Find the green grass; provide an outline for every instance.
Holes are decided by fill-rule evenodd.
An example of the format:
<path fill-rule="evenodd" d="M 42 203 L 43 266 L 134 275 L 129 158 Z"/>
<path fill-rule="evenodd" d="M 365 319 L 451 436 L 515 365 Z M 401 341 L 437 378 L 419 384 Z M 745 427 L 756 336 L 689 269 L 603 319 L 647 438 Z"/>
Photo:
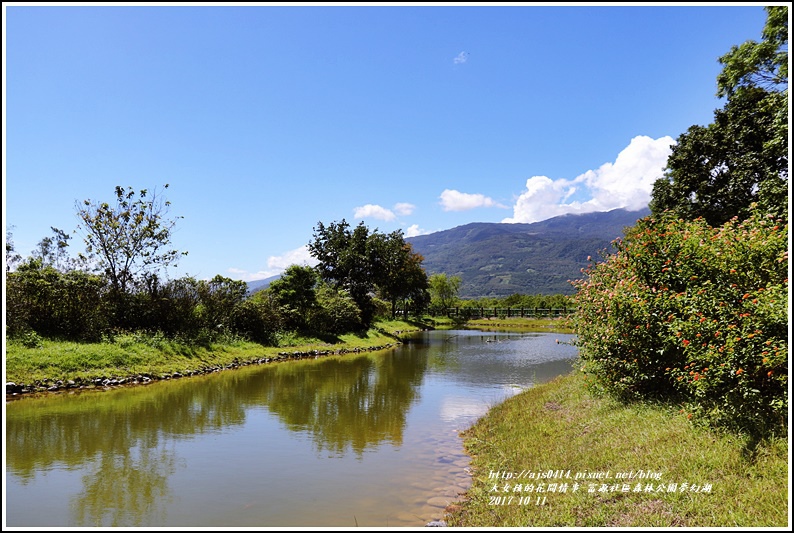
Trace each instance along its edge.
<path fill-rule="evenodd" d="M 523 318 L 519 317 L 503 318 L 487 318 L 463 320 L 446 317 L 426 317 L 424 322 L 437 329 L 468 328 L 489 331 L 538 332 L 573 333 L 566 318 Z"/>
<path fill-rule="evenodd" d="M 566 318 L 530 318 L 513 317 L 509 318 L 486 318 L 470 320 L 466 322 L 466 327 L 472 327 L 477 329 L 492 330 L 499 330 L 525 332 L 542 332 L 573 333 L 573 331 L 569 326 Z"/>
<path fill-rule="evenodd" d="M 696 427 L 677 411 L 656 405 L 622 405 L 606 397 L 594 397 L 587 391 L 583 377 L 576 372 L 522 393 L 493 408 L 463 435 L 465 446 L 472 459 L 473 483 L 463 504 L 451 508 L 448 525 L 468 527 L 593 527 L 614 526 L 637 527 L 785 527 L 788 522 L 788 443 L 782 439 L 763 443 L 750 453 L 743 438 Z M 512 480 L 488 478 L 492 472 L 546 472 L 550 470 L 570 471 L 571 479 L 540 481 L 569 483 L 567 492 L 525 492 L 526 485 L 538 480 Z M 633 492 L 640 480 L 617 480 L 614 474 L 642 470 L 661 474 L 660 480 L 642 480 L 642 493 Z M 572 491 L 576 472 L 610 472 L 610 480 L 579 479 L 580 489 Z M 667 492 L 670 483 L 711 486 L 711 492 Z M 663 492 L 644 492 L 648 482 L 666 487 Z M 524 485 L 521 492 L 503 491 L 505 483 Z M 510 504 L 495 505 L 494 496 L 514 497 Z M 518 505 L 520 497 L 529 497 L 530 504 Z M 631 490 L 623 493 L 622 484 L 627 483 Z M 590 483 L 595 483 L 596 492 L 590 492 Z M 598 491 L 604 483 L 608 492 Z"/>
<path fill-rule="evenodd" d="M 314 350 L 339 350 L 370 349 L 395 343 L 398 336 L 421 328 L 406 321 L 381 321 L 364 334 L 346 334 L 331 338 L 318 338 L 291 334 L 281 336 L 279 346 L 264 346 L 257 343 L 242 341 L 223 343 L 213 343 L 207 346 L 184 344 L 155 335 L 130 334 L 116 336 L 113 340 L 99 343 L 84 343 L 39 339 L 35 347 L 26 346 L 22 340 L 6 340 L 6 381 L 28 384 L 39 382 L 73 380 L 79 383 L 86 383 L 98 378 L 129 378 L 140 374 L 158 376 L 166 374 L 198 372 L 209 367 L 223 367 L 233 364 L 253 361 L 264 358 L 278 359 L 280 352 L 306 352 Z"/>

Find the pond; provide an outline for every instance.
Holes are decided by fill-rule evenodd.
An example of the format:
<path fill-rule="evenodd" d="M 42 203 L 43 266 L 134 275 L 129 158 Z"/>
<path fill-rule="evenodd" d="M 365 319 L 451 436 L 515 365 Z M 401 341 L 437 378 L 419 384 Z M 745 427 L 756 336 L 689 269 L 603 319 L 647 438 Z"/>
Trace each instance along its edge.
<path fill-rule="evenodd" d="M 6 525 L 16 527 L 120 526 L 125 527 L 384 527 L 420 526 L 443 517 L 443 509 L 469 487 L 470 478 L 459 432 L 469 427 L 493 405 L 531 386 L 569 372 L 577 354 L 570 335 L 541 333 L 498 333 L 468 330 L 422 332 L 392 350 L 262 365 L 142 386 L 23 399 L 6 404 Z"/>

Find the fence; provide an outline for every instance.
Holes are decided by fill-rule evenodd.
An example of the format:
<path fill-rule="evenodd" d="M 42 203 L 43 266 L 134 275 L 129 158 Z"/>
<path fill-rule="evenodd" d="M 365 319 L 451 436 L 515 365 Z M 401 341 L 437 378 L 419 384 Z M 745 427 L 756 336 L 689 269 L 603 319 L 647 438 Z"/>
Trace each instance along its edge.
<path fill-rule="evenodd" d="M 506 307 L 508 308 L 460 307 L 451 307 L 444 310 L 445 315 L 450 318 L 463 318 L 467 319 L 486 318 L 509 318 L 513 317 L 530 318 L 548 318 L 566 316 L 574 312 L 575 308 L 571 307 L 555 308 L 528 308 L 522 307 L 514 308 Z"/>

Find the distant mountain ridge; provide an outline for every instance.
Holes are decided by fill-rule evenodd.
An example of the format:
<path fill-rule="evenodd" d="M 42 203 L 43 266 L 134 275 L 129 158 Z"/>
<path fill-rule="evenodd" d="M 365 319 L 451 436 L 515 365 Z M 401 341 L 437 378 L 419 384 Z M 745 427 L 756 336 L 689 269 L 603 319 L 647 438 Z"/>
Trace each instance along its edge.
<path fill-rule="evenodd" d="M 251 294 L 267 288 L 273 280 L 274 281 L 280 278 L 282 274 L 278 274 L 261 280 L 256 280 L 247 282 L 248 288 L 248 293 Z"/>
<path fill-rule="evenodd" d="M 502 297 L 517 293 L 524 294 L 572 294 L 574 289 L 569 280 L 582 278 L 581 269 L 587 266 L 587 256 L 598 257 L 602 250 L 612 251 L 612 241 L 623 235 L 623 230 L 649 214 L 650 210 L 646 208 L 638 211 L 619 209 L 606 212 L 564 215 L 534 223 L 473 223 L 430 234 L 407 238 L 415 251 L 424 257 L 423 265 L 428 275 L 443 273 L 460 276 L 462 280 L 459 296 L 463 298 Z"/>
<path fill-rule="evenodd" d="M 533 223 L 472 223 L 429 234 L 406 238 L 416 252 L 424 257 L 423 265 L 428 275 L 443 273 L 460 276 L 462 280 L 459 296 L 463 298 L 502 297 L 514 294 L 573 294 L 574 289 L 569 280 L 582 278 L 581 269 L 587 266 L 587 256 L 597 258 L 602 250 L 612 251 L 612 241 L 623 235 L 624 228 L 634 225 L 638 220 L 650 214 L 650 209 L 646 208 L 635 212 L 623 209 L 582 214 L 568 214 Z M 264 289 L 281 275 L 276 275 L 263 280 L 248 282 L 249 294 Z"/>

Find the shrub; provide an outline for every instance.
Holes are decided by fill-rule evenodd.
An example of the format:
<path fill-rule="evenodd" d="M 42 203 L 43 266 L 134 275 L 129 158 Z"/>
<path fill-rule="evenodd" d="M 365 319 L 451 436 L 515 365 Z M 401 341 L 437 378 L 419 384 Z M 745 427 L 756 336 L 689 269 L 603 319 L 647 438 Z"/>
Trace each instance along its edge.
<path fill-rule="evenodd" d="M 701 219 L 686 221 L 665 216 L 657 219 L 648 216 L 626 231 L 625 238 L 614 243 L 617 252 L 584 270 L 586 279 L 575 281 L 578 310 L 573 321 L 585 373 L 594 378 L 591 385 L 625 400 L 674 400 L 682 403 L 687 416 L 757 435 L 773 432 L 785 427 L 787 410 L 788 292 L 787 265 L 788 255 L 787 224 L 768 215 L 756 214 L 743 222 L 735 218 L 714 229 Z"/>
<path fill-rule="evenodd" d="M 268 299 L 260 296 L 259 298 L 249 298 L 236 306 L 232 318 L 232 324 L 235 331 L 253 341 L 262 344 L 271 345 L 275 343 L 275 334 L 280 328 L 280 318 L 277 311 Z"/>
<path fill-rule="evenodd" d="M 355 302 L 346 292 L 337 290 L 325 285 L 320 287 L 317 294 L 318 306 L 312 311 L 309 321 L 309 327 L 314 331 L 338 334 L 360 330 L 362 326 L 362 314 Z"/>

